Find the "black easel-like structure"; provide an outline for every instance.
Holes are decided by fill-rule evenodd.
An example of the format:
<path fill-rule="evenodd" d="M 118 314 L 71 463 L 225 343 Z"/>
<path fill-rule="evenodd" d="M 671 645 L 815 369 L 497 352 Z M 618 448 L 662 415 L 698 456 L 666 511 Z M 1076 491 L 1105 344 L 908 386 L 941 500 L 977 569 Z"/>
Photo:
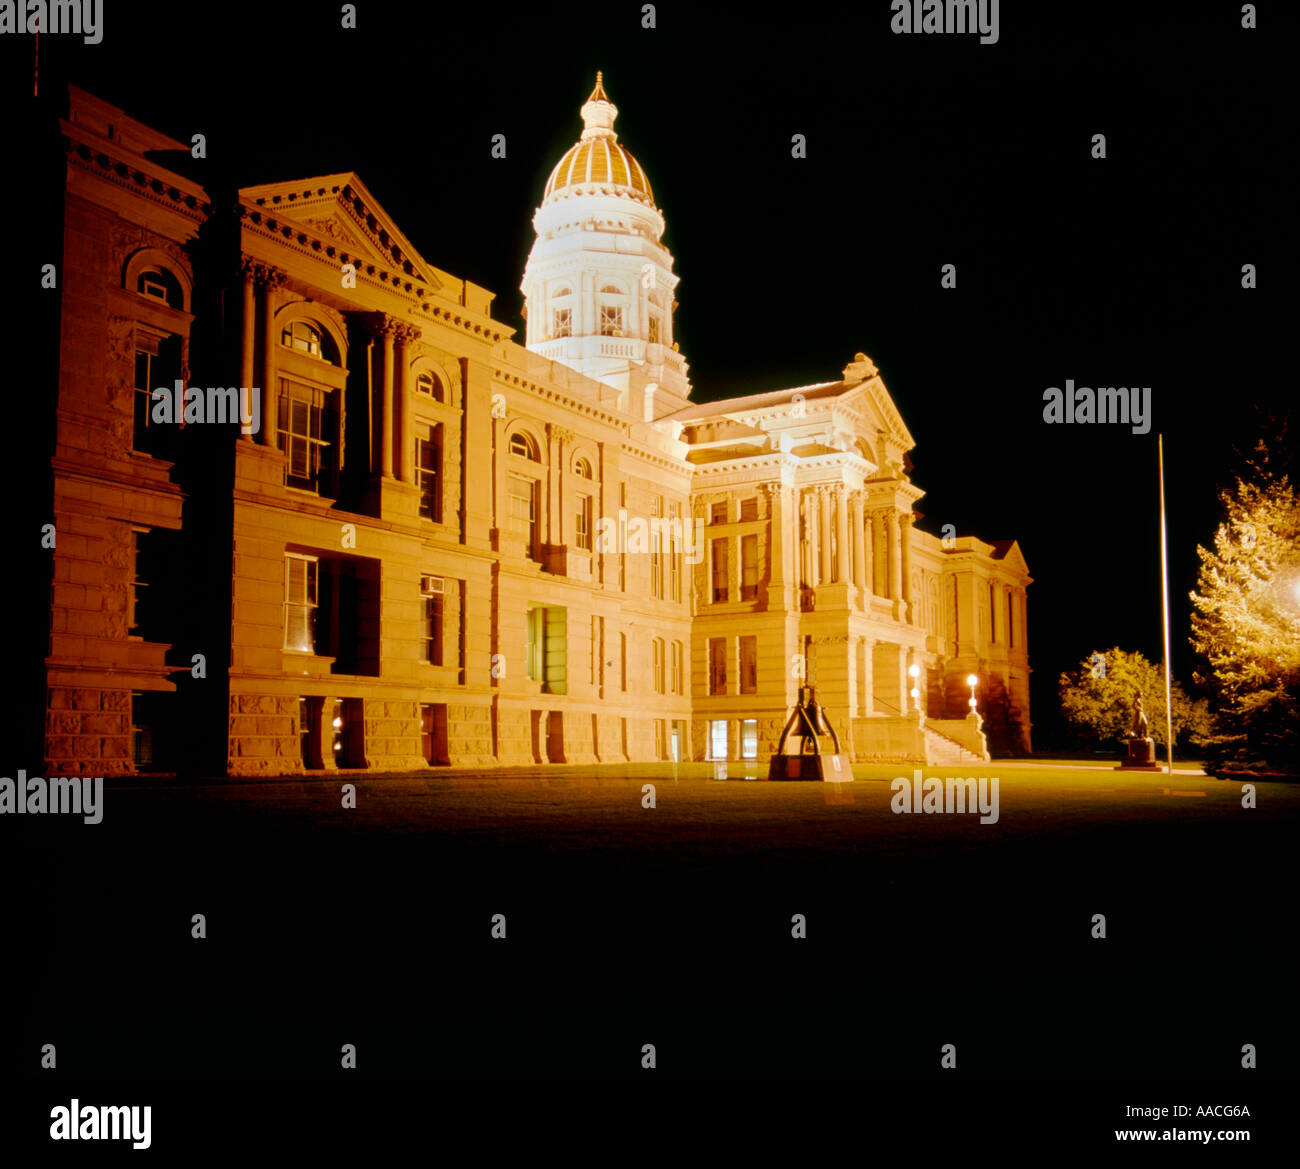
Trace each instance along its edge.
<path fill-rule="evenodd" d="M 805 660 L 808 664 L 808 679 L 799 689 L 798 699 L 783 730 L 769 765 L 769 780 L 801 780 L 835 782 L 850 782 L 854 780 L 849 757 L 842 752 L 839 738 L 824 709 L 816 700 L 815 687 L 812 682 L 812 665 L 808 653 L 810 638 L 805 638 Z M 786 745 L 792 734 L 801 744 L 797 753 L 786 754 Z M 830 737 L 833 751 L 823 752 L 821 739 Z"/>

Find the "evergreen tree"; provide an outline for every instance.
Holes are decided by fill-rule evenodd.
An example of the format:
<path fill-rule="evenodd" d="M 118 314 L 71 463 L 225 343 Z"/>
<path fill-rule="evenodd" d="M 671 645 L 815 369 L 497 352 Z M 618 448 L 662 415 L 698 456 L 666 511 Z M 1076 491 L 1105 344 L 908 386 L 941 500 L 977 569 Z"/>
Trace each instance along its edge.
<path fill-rule="evenodd" d="M 1270 444 L 1261 440 L 1245 455 L 1233 486 L 1219 491 L 1225 515 L 1215 534 L 1213 550 L 1199 547 L 1198 589 L 1192 593 L 1192 644 L 1204 663 L 1195 677 L 1212 692 L 1215 730 L 1207 748 L 1207 764 L 1212 770 L 1235 769 L 1300 773 L 1300 502 L 1288 476 L 1286 425 L 1282 422 L 1278 439 Z"/>

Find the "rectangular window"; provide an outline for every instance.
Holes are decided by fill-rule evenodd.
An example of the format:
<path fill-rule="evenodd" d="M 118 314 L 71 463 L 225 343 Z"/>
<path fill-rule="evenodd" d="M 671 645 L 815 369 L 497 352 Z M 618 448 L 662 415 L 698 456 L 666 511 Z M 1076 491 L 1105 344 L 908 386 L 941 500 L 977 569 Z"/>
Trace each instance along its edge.
<path fill-rule="evenodd" d="M 284 650 L 307 653 L 314 652 L 318 595 L 318 562 L 316 558 L 286 553 L 285 564 L 285 581 Z"/>
<path fill-rule="evenodd" d="M 311 747 L 312 743 L 311 714 L 308 697 L 300 697 L 298 709 L 298 724 L 301 761 L 304 769 L 312 769 L 312 758 Z"/>
<path fill-rule="evenodd" d="M 662 524 L 654 521 L 662 519 L 662 499 L 656 496 L 652 500 L 650 534 L 650 568 L 651 572 L 650 595 L 656 598 L 663 598 L 663 580 L 662 563 L 663 553 L 661 548 L 662 534 Z"/>
<path fill-rule="evenodd" d="M 137 771 L 148 771 L 153 765 L 153 747 L 151 719 L 145 711 L 144 696 L 143 692 L 132 692 L 130 709 L 133 759 Z"/>
<path fill-rule="evenodd" d="M 135 340 L 133 386 L 134 390 L 133 449 L 145 453 L 158 454 L 169 430 L 168 425 L 153 422 L 152 411 L 155 403 L 152 394 L 155 389 L 164 388 L 171 394 L 175 380 L 179 377 L 182 339 L 176 336 L 163 337 L 137 328 Z"/>
<path fill-rule="evenodd" d="M 757 636 L 741 636 L 739 640 L 739 647 L 740 693 L 745 694 L 752 694 L 757 693 Z"/>
<path fill-rule="evenodd" d="M 989 632 L 989 639 L 990 643 L 996 643 L 996 622 L 998 610 L 996 587 L 994 583 L 990 581 L 989 588 L 990 613 Z"/>
<path fill-rule="evenodd" d="M 726 602 L 728 598 L 728 581 L 729 567 L 728 542 L 727 538 L 713 539 L 711 548 L 712 560 L 712 595 L 714 603 Z"/>
<path fill-rule="evenodd" d="M 620 551 L 618 557 L 618 584 L 621 591 L 626 589 L 626 553 L 621 550 L 624 546 L 625 533 L 620 525 L 620 538 L 619 543 Z M 620 510 L 627 508 L 627 484 L 623 481 L 620 485 Z"/>
<path fill-rule="evenodd" d="M 669 598 L 680 603 L 681 597 L 681 542 L 682 538 L 681 517 L 681 504 L 672 504 L 673 535 L 669 555 Z"/>
<path fill-rule="evenodd" d="M 333 427 L 333 412 L 329 405 L 332 396 L 327 391 L 284 380 L 278 400 L 277 441 L 279 449 L 286 454 L 286 483 L 290 486 L 316 492 L 328 484 L 327 476 L 331 469 L 331 442 Z"/>
<path fill-rule="evenodd" d="M 653 668 L 653 680 L 655 692 L 660 694 L 665 693 L 665 641 L 660 638 L 654 638 L 652 642 Z"/>
<path fill-rule="evenodd" d="M 659 320 L 656 315 L 651 314 L 648 319 L 648 334 L 647 339 L 649 343 L 659 343 Z"/>
<path fill-rule="evenodd" d="M 758 520 L 757 503 L 757 497 L 750 497 L 741 500 L 740 507 L 740 522 L 751 522 Z"/>
<path fill-rule="evenodd" d="M 416 439 L 416 484 L 419 490 L 419 515 L 436 523 L 442 521 L 441 475 L 442 467 L 442 425 L 429 426 L 429 437 Z"/>
<path fill-rule="evenodd" d="M 653 719 L 653 731 L 655 743 L 656 760 L 664 760 L 666 756 L 666 719 Z"/>
<path fill-rule="evenodd" d="M 569 308 L 553 309 L 553 338 L 571 337 L 572 327 L 572 310 Z"/>
<path fill-rule="evenodd" d="M 545 694 L 567 694 L 567 608 L 558 606 L 535 606 L 527 611 L 527 664 L 528 678 L 542 682 L 541 690 Z"/>
<path fill-rule="evenodd" d="M 757 599 L 758 590 L 757 549 L 758 539 L 757 535 L 748 535 L 741 538 L 742 573 L 741 590 L 741 601 L 753 601 Z"/>
<path fill-rule="evenodd" d="M 509 528 L 515 535 L 523 537 L 527 544 L 529 556 L 536 547 L 536 509 L 535 505 L 537 484 L 536 480 L 512 474 L 509 478 Z"/>
<path fill-rule="evenodd" d="M 144 577 L 143 561 L 146 554 L 145 544 L 149 531 L 141 529 L 132 529 L 131 538 L 131 577 L 129 585 L 127 618 L 129 635 L 140 636 L 144 612 L 147 608 L 145 597 L 149 583 Z"/>
<path fill-rule="evenodd" d="M 436 593 L 426 592 L 423 599 L 425 607 L 424 619 L 425 627 L 425 661 L 433 665 L 440 666 L 444 664 L 444 597 L 440 592 Z"/>
<path fill-rule="evenodd" d="M 709 695 L 719 695 L 727 693 L 727 640 L 723 638 L 711 638 L 708 643 L 709 687 Z"/>
<path fill-rule="evenodd" d="M 684 647 L 680 641 L 673 641 L 671 647 L 671 691 L 675 694 L 684 694 L 683 683 L 683 669 Z"/>
<path fill-rule="evenodd" d="M 527 632 L 526 665 L 527 676 L 530 680 L 541 681 L 544 675 L 544 609 L 539 606 L 527 610 Z"/>
<path fill-rule="evenodd" d="M 756 759 L 758 751 L 757 719 L 747 719 L 741 721 L 740 731 L 741 743 L 741 759 Z"/>
<path fill-rule="evenodd" d="M 603 336 L 623 336 L 623 315 L 621 306 L 601 305 L 600 310 L 599 333 Z"/>
<path fill-rule="evenodd" d="M 156 358 L 156 352 L 152 353 L 145 349 L 137 348 L 135 352 L 134 394 L 134 426 L 135 448 L 140 450 L 142 441 L 153 424 L 151 415 L 153 380 L 153 364 Z"/>
<path fill-rule="evenodd" d="M 726 760 L 728 756 L 728 724 L 726 720 L 710 720 L 709 746 L 710 750 L 709 757 L 714 760 Z"/>
<path fill-rule="evenodd" d="M 727 521 L 727 503 L 724 501 L 711 504 L 710 517 L 710 524 L 725 524 Z"/>
<path fill-rule="evenodd" d="M 620 690 L 626 692 L 627 688 L 627 635 L 623 631 L 620 635 Z"/>
<path fill-rule="evenodd" d="M 581 494 L 577 495 L 576 521 L 576 544 L 579 549 L 590 552 L 592 548 L 593 500 L 592 495 Z"/>

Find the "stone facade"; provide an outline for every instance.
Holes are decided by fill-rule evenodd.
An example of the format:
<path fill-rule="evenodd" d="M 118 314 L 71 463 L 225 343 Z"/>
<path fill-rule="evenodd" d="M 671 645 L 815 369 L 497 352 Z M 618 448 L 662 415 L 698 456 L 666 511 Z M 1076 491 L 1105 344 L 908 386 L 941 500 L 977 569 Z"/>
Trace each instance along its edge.
<path fill-rule="evenodd" d="M 548 182 L 525 280 L 529 346 L 492 314 L 493 293 L 427 263 L 356 175 L 343 173 L 210 193 L 150 157 L 185 148 L 81 90 L 70 91 L 61 361 L 54 480 L 53 620 L 48 672 L 47 758 L 54 773 L 130 774 L 146 770 L 218 771 L 241 776 L 705 758 L 763 758 L 774 749 L 802 679 L 813 679 L 848 752 L 860 760 L 924 756 L 924 722 L 965 716 L 971 672 L 993 750 L 1029 751 L 1026 565 L 1016 545 L 919 531 L 906 453 L 915 445 L 873 363 L 860 353 L 835 381 L 695 406 L 672 332 L 676 279 L 646 176 L 612 137 L 613 108 L 600 85 L 584 107 L 585 135 Z M 153 421 L 151 389 L 193 386 L 255 389 L 261 425 L 198 416 L 181 427 Z"/>

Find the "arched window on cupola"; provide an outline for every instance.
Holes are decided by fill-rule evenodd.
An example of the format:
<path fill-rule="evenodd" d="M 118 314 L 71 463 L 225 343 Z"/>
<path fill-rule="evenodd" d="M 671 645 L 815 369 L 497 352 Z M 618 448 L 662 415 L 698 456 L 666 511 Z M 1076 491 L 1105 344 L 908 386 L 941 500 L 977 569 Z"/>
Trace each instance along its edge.
<path fill-rule="evenodd" d="M 573 310 L 570 303 L 566 298 L 571 297 L 571 290 L 568 286 L 562 285 L 551 294 L 552 306 L 551 305 L 550 339 L 569 337 L 573 335 Z"/>
<path fill-rule="evenodd" d="M 612 303 L 603 299 L 599 305 L 598 333 L 603 336 L 620 337 L 624 336 L 624 306 L 622 302 L 628 297 L 626 291 L 613 283 L 609 283 L 600 287 L 601 297 L 620 297 L 620 303 Z"/>

